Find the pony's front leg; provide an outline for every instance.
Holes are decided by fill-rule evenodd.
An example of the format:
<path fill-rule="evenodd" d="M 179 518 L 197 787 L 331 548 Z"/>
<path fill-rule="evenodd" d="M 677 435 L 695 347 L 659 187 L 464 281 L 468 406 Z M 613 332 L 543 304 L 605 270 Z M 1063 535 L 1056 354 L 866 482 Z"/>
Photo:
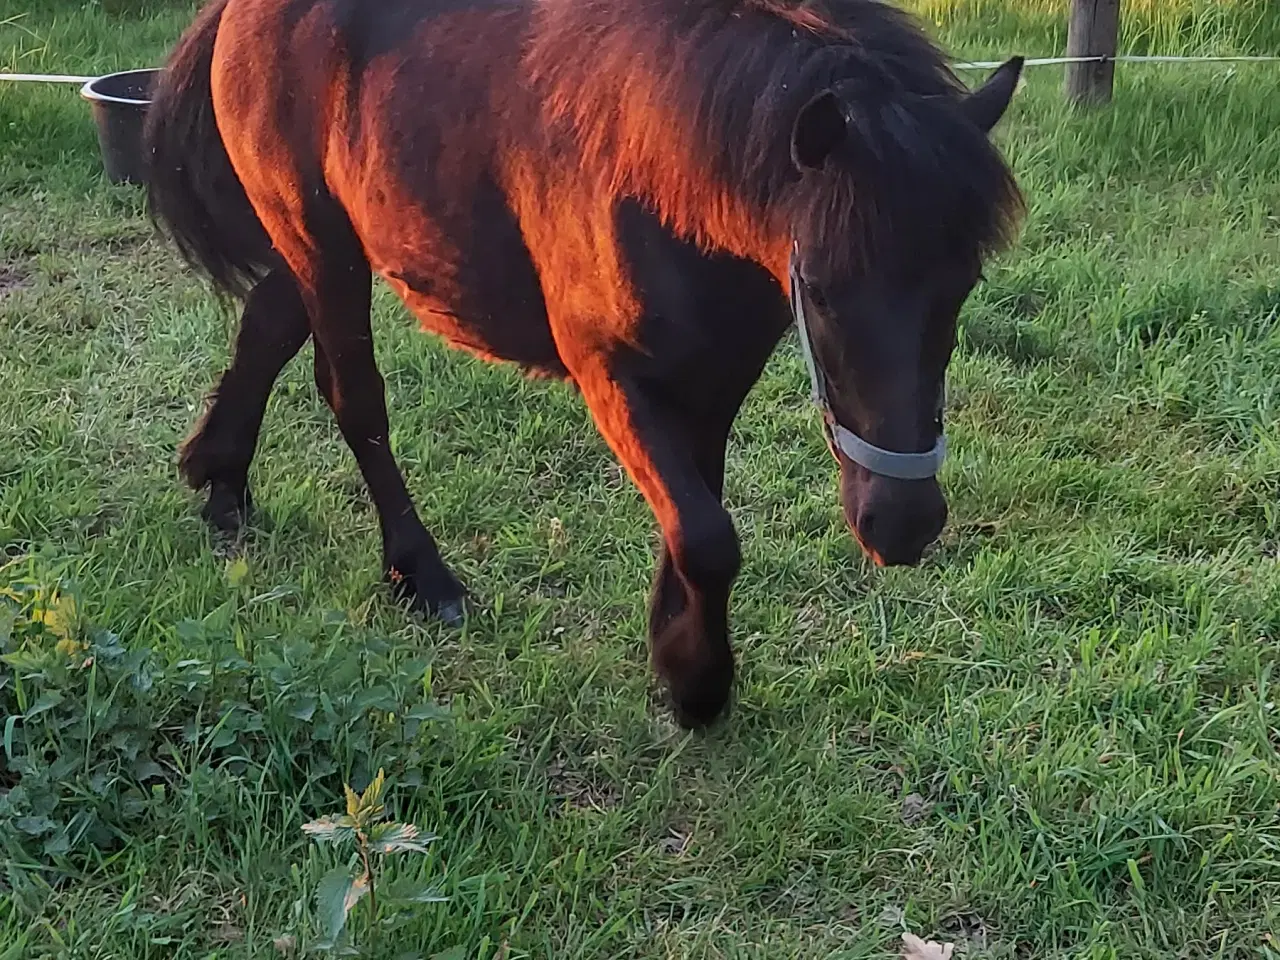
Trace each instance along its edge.
<path fill-rule="evenodd" d="M 651 506 L 663 531 L 665 547 L 654 589 L 649 625 L 652 665 L 668 687 L 677 722 L 686 727 L 702 727 L 716 719 L 728 701 L 734 673 L 734 660 L 729 640 L 728 613 L 730 593 L 741 563 L 739 542 L 732 520 L 720 501 L 724 440 L 709 436 L 707 425 L 696 421 L 687 408 L 671 403 L 653 383 L 619 374 L 603 361 L 585 362 L 572 371 L 598 427 Z"/>

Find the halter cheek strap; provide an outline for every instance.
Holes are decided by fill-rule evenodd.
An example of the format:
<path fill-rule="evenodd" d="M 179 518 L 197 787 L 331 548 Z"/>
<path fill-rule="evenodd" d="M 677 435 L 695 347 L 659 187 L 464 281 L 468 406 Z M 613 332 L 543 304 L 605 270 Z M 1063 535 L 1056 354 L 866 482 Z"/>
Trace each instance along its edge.
<path fill-rule="evenodd" d="M 893 479 L 916 480 L 933 478 L 939 471 L 946 455 L 946 441 L 942 424 L 944 390 L 939 391 L 937 416 L 938 436 L 932 449 L 924 452 L 907 453 L 892 451 L 873 445 L 837 422 L 829 401 L 826 379 L 815 358 L 802 295 L 797 255 L 793 247 L 789 265 L 791 305 L 812 387 L 812 397 L 822 414 L 827 444 L 833 455 L 838 451 L 851 461 L 878 475 Z"/>

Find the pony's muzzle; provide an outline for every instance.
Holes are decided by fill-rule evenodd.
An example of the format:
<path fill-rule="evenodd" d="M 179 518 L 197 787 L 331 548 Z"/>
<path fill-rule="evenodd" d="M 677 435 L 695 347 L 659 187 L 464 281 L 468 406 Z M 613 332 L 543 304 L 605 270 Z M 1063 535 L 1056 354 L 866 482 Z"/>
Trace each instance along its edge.
<path fill-rule="evenodd" d="M 852 534 L 869 558 L 879 566 L 914 566 L 920 562 L 927 548 L 939 537 L 946 523 L 948 511 L 946 500 L 936 479 L 902 480 L 879 477 L 853 465 L 842 465 L 842 496 L 844 513 Z"/>

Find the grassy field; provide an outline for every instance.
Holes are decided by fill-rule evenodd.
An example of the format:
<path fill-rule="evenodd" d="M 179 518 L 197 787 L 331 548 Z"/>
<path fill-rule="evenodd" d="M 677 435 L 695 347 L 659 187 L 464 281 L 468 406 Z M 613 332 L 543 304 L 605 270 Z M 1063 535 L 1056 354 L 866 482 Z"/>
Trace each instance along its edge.
<path fill-rule="evenodd" d="M 421 904 L 375 939 L 360 903 L 353 923 L 366 955 L 485 958 L 861 958 L 893 955 L 904 930 L 958 943 L 962 957 L 1280 958 L 1280 720 L 1276 712 L 1280 627 L 1280 66 L 1124 67 L 1112 110 L 1074 117 L 1060 105 L 1058 68 L 1034 70 L 1000 135 L 1032 203 L 1025 233 L 967 306 L 952 381 L 951 521 L 942 547 L 921 570 L 878 572 L 861 559 L 840 520 L 836 489 L 793 338 L 784 343 L 738 422 L 726 493 L 744 537 L 745 569 L 734 599 L 741 680 L 732 723 L 705 736 L 682 734 L 656 705 L 642 641 L 654 526 L 569 391 L 451 354 L 416 332 L 382 289 L 378 346 L 393 408 L 393 441 L 425 520 L 484 605 L 461 633 L 408 620 L 378 584 L 376 525 L 353 460 L 310 382 L 310 360 L 294 362 L 273 399 L 253 477 L 260 514 L 245 552 L 218 556 L 174 470 L 174 448 L 227 355 L 229 322 L 147 227 L 136 190 L 104 185 L 87 110 L 72 88 L 0 88 L 0 959 L 300 956 L 321 938 L 320 880 L 342 857 L 303 835 L 303 822 L 342 809 L 342 789 L 386 768 L 391 811 L 439 835 L 428 855 L 389 857 L 379 883 L 437 886 L 448 902 Z M 0 0 L 0 70 L 88 73 L 156 63 L 189 17 L 189 7 Z M 1134 50 L 1276 53 L 1280 46 L 1276 4 L 1129 1 L 1125 45 Z M 1053 54 L 1063 46 L 1064 0 L 918 0 L 916 6 L 958 55 Z"/>

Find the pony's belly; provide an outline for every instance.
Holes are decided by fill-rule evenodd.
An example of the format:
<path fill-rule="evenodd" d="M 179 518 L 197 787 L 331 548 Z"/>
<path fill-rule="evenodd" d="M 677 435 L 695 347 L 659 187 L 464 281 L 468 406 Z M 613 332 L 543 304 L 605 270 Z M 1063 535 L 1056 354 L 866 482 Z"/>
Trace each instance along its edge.
<path fill-rule="evenodd" d="M 437 335 L 450 345 L 490 362 L 510 362 L 535 375 L 562 378 L 569 377 L 546 325 L 517 311 L 501 316 L 493 316 L 483 309 L 455 305 L 421 289 L 409 278 L 392 270 L 381 274 L 415 317 L 424 331 Z"/>

